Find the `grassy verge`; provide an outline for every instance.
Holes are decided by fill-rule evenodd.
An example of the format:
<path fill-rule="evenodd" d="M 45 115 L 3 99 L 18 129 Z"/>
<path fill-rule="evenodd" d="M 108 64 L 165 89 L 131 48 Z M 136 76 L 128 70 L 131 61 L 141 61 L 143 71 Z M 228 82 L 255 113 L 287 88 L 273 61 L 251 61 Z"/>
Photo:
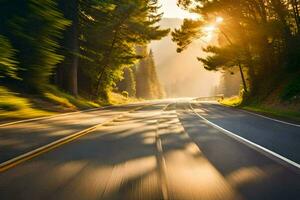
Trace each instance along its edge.
<path fill-rule="evenodd" d="M 286 106 L 287 107 L 272 105 L 257 104 L 247 105 L 242 105 L 242 98 L 240 97 L 231 97 L 220 101 L 221 104 L 228 106 L 235 107 L 253 112 L 261 114 L 267 116 L 288 121 L 290 121 L 298 123 L 300 122 L 300 111 L 298 107 L 298 110 L 292 107 Z"/>
<path fill-rule="evenodd" d="M 52 112 L 36 108 L 35 109 L 29 99 L 19 96 L 19 94 L 10 91 L 6 88 L 4 87 L 0 87 L 0 120 L 21 119 L 33 118 L 37 117 L 48 116 L 56 113 Z"/>
<path fill-rule="evenodd" d="M 130 97 L 126 97 L 122 95 L 117 93 L 111 92 L 109 95 L 109 103 L 113 105 L 118 105 L 123 104 L 132 103 L 140 101 L 140 99 Z"/>
<path fill-rule="evenodd" d="M 120 94 L 114 93 L 109 93 L 109 101 L 101 101 L 93 102 L 80 97 L 75 97 L 69 94 L 63 92 L 52 86 L 48 86 L 47 91 L 39 95 L 33 95 L 21 94 L 10 91 L 7 87 L 0 86 L 0 121 L 4 122 L 18 120 L 34 118 L 39 117 L 50 116 L 55 114 L 68 112 L 87 109 L 100 107 L 106 105 L 117 105 L 135 102 L 140 100 L 133 98 L 128 98 Z"/>
<path fill-rule="evenodd" d="M 69 94 L 63 92 L 57 89 L 56 87 L 52 86 L 48 86 L 47 90 L 48 91 L 43 94 L 43 98 L 47 100 L 48 101 L 65 108 L 72 110 L 84 109 L 100 107 L 104 105 L 105 103 L 100 101 L 96 102 L 90 101 L 80 97 L 75 97 Z"/>

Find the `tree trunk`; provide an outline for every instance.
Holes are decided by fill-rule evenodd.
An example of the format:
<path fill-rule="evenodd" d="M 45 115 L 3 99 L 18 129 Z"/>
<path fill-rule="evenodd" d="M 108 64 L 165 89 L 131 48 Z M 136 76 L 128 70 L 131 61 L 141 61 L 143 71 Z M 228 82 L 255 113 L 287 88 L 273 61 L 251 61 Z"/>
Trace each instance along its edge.
<path fill-rule="evenodd" d="M 59 5 L 64 14 L 65 18 L 71 21 L 72 24 L 68 27 L 64 34 L 64 38 L 62 43 L 65 59 L 60 65 L 60 70 L 63 74 L 59 81 L 60 81 L 59 85 L 64 89 L 72 94 L 76 96 L 78 95 L 78 82 L 77 77 L 78 67 L 79 41 L 78 42 L 79 35 L 79 18 L 78 14 L 79 0 L 65 1 L 67 0 L 61 0 Z"/>

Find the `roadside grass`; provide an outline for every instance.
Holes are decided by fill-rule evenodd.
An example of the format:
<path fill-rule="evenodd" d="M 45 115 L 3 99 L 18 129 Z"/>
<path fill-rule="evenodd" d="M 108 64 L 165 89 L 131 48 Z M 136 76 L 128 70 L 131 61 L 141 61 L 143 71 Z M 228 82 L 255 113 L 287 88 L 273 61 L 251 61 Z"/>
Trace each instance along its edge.
<path fill-rule="evenodd" d="M 242 109 L 243 109 L 254 112 L 259 113 L 264 115 L 282 119 L 297 122 L 299 123 L 300 121 L 300 111 L 298 111 L 287 109 L 273 108 L 275 107 L 264 105 L 250 105 L 248 106 L 243 106 Z"/>
<path fill-rule="evenodd" d="M 219 101 L 222 105 L 239 108 L 242 109 L 260 114 L 267 116 L 285 120 L 296 122 L 300 123 L 300 111 L 299 109 L 287 106 L 281 106 L 261 104 L 257 103 L 255 104 L 243 105 L 242 102 L 243 101 L 242 97 L 236 96 L 228 98 Z"/>
<path fill-rule="evenodd" d="M 140 99 L 129 97 L 127 97 L 121 94 L 113 92 L 110 92 L 108 96 L 109 98 L 109 104 L 116 105 L 131 103 L 137 102 L 142 100 Z"/>
<path fill-rule="evenodd" d="M 71 95 L 61 91 L 56 88 L 57 87 L 52 86 L 48 86 L 47 88 L 47 92 L 44 93 L 43 96 L 47 100 L 55 104 L 60 105 L 63 107 L 69 108 L 69 109 L 73 110 L 84 109 L 95 108 L 103 106 L 103 104 L 101 101 L 97 102 L 93 102 L 85 99 L 81 97 L 75 97 Z"/>
<path fill-rule="evenodd" d="M 222 104 L 228 106 L 236 107 L 241 105 L 243 99 L 241 98 L 243 97 L 238 96 L 234 96 L 229 98 L 223 98 L 225 99 L 218 101 Z"/>
<path fill-rule="evenodd" d="M 71 95 L 61 91 L 53 86 L 49 86 L 46 88 L 47 92 L 42 93 L 38 95 L 30 95 L 17 93 L 10 90 L 6 87 L 0 85 L 0 121 L 4 122 L 9 121 L 27 119 L 48 116 L 60 113 L 101 107 L 107 105 L 118 105 L 140 101 L 139 99 L 128 97 L 117 93 L 111 92 L 109 95 L 109 100 L 99 100 L 95 102 L 85 99 L 81 97 L 75 97 Z"/>
<path fill-rule="evenodd" d="M 33 106 L 30 101 L 26 98 L 20 96 L 18 95 L 20 94 L 9 91 L 7 88 L 0 86 L 0 119 L 8 120 L 11 119 L 23 119 L 47 116 L 54 114 L 55 113 L 39 109 L 33 108 Z"/>

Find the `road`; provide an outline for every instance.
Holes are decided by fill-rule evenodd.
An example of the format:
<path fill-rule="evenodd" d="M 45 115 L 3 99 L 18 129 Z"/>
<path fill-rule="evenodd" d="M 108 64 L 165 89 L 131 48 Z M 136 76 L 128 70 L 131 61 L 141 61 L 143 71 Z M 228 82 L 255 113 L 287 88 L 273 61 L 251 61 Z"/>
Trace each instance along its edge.
<path fill-rule="evenodd" d="M 87 134 L 19 163 L 0 173 L 0 200 L 66 199 L 79 200 L 109 199 L 126 200 L 161 200 L 165 199 L 178 200 L 284 200 L 300 199 L 300 170 L 298 166 L 300 162 L 300 126 L 279 122 L 239 110 L 221 106 L 213 102 L 195 102 L 190 99 L 172 99 L 166 100 L 121 106 L 87 112 L 61 116 L 53 118 L 21 123 L 0 127 L 0 157 L 2 163 L 28 152 L 92 126 L 106 122 L 103 126 L 98 126 Z"/>

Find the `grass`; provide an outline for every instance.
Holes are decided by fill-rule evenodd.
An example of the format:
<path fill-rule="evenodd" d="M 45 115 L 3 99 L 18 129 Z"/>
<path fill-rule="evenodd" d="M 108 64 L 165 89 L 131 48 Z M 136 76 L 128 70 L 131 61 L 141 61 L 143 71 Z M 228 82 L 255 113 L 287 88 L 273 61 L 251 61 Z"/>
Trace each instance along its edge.
<path fill-rule="evenodd" d="M 276 108 L 262 105 L 252 105 L 248 106 L 243 106 L 242 108 L 246 110 L 262 114 L 273 117 L 278 118 L 295 121 L 296 122 L 300 122 L 300 113 L 299 111 L 295 111 L 293 110 Z"/>
<path fill-rule="evenodd" d="M 23 119 L 47 116 L 54 114 L 55 113 L 39 109 L 33 108 L 33 106 L 27 98 L 20 97 L 19 94 L 10 91 L 6 88 L 0 86 L 0 119 L 7 119 L 5 120 L 14 119 Z"/>
<path fill-rule="evenodd" d="M 109 103 L 113 105 L 117 105 L 131 103 L 140 101 L 140 99 L 130 97 L 126 97 L 123 95 L 117 93 L 111 92 L 109 94 Z"/>
<path fill-rule="evenodd" d="M 75 97 L 69 94 L 63 92 L 57 89 L 56 87 L 52 86 L 48 86 L 47 88 L 47 92 L 44 93 L 44 98 L 49 101 L 55 104 L 61 105 L 63 107 L 68 108 L 72 110 L 83 109 L 94 108 L 99 107 L 103 105 L 103 103 L 99 101 L 100 102 L 93 102 L 85 99 L 81 97 Z"/>
<path fill-rule="evenodd" d="M 16 93 L 11 91 L 6 87 L 0 86 L 0 121 L 7 121 L 27 119 L 48 116 L 60 113 L 99 107 L 106 105 L 117 105 L 135 102 L 139 101 L 138 99 L 127 97 L 123 95 L 113 92 L 109 93 L 109 101 L 100 100 L 96 102 L 90 101 L 85 99 L 81 97 L 75 97 L 59 90 L 53 86 L 49 86 L 45 89 L 48 91 L 36 96 Z"/>
<path fill-rule="evenodd" d="M 242 98 L 238 96 L 235 96 L 230 98 L 226 98 L 220 101 L 219 102 L 224 105 L 238 108 L 246 110 L 264 115 L 289 121 L 300 122 L 300 111 L 298 107 L 298 110 L 294 108 L 289 108 L 287 105 L 286 107 L 282 106 L 266 105 L 262 103 L 260 105 L 259 103 L 247 105 L 243 105 L 242 102 Z"/>
<path fill-rule="evenodd" d="M 225 99 L 218 101 L 222 104 L 228 106 L 236 107 L 241 105 L 242 101 L 242 98 L 239 96 L 232 96 L 234 97 L 226 98 Z"/>

